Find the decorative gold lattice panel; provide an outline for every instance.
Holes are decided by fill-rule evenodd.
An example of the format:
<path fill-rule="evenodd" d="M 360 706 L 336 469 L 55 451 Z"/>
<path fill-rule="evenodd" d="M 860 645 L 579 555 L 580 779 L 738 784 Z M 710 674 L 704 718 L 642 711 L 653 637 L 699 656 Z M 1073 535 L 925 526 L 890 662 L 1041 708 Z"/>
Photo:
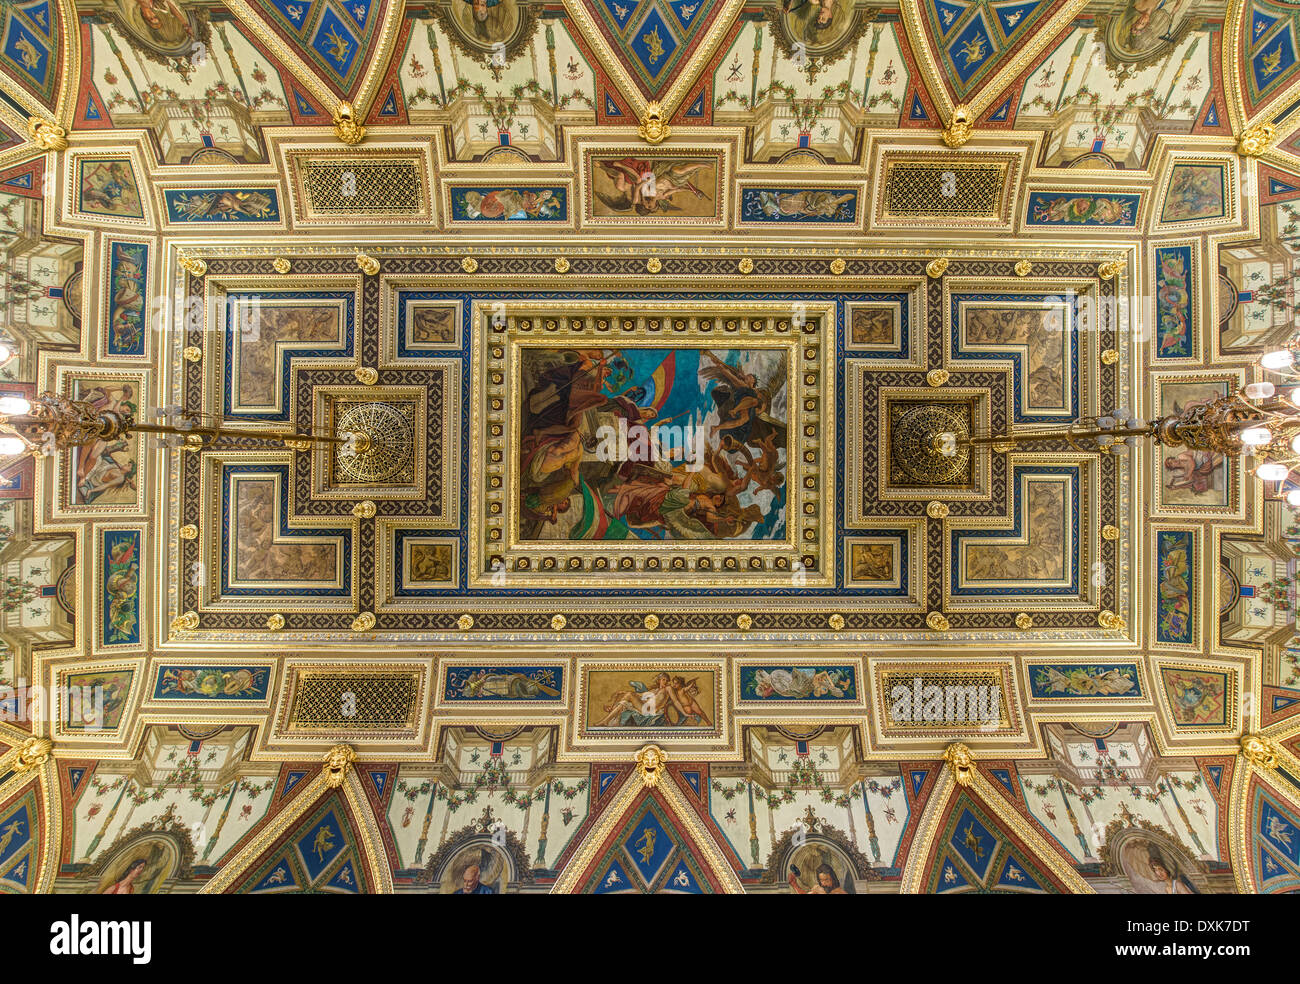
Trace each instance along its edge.
<path fill-rule="evenodd" d="M 1020 169 L 1019 157 L 1005 154 L 974 154 L 957 157 L 945 153 L 883 153 L 877 164 L 876 223 L 900 226 L 920 224 L 930 226 L 954 223 L 959 226 L 985 227 L 1006 225 L 1011 220 L 1012 190 Z"/>
<path fill-rule="evenodd" d="M 369 155 L 352 151 L 344 153 L 289 154 L 293 181 L 295 219 L 300 222 L 338 225 L 342 223 L 381 219 L 385 222 L 430 219 L 432 214 L 427 162 L 422 155 L 389 153 Z"/>
<path fill-rule="evenodd" d="M 407 731 L 414 726 L 421 691 L 422 675 L 416 671 L 340 670 L 301 670 L 297 673 L 289 710 L 286 730 L 299 733 L 372 732 Z"/>

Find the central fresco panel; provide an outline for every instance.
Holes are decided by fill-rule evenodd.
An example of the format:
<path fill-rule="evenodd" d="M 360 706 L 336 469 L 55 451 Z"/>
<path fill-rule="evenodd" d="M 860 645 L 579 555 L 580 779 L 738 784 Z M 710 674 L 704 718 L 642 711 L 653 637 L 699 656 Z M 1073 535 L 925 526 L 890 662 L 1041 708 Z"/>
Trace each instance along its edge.
<path fill-rule="evenodd" d="M 473 260 L 411 249 L 385 258 L 380 273 L 360 275 L 346 257 L 301 257 L 289 277 L 274 277 L 270 258 L 213 255 L 204 282 L 207 316 L 186 339 L 218 358 L 177 364 L 187 399 L 251 435 L 272 426 L 359 428 L 375 438 L 361 456 L 339 449 L 221 448 L 183 459 L 179 519 L 200 526 L 204 514 L 227 518 L 176 548 L 177 571 L 208 568 L 216 577 L 177 579 L 176 610 L 198 615 L 197 636 L 261 638 L 272 621 L 304 636 L 368 626 L 395 639 L 469 639 L 488 630 L 523 641 L 565 633 L 765 633 L 769 636 L 871 632 L 927 639 L 929 613 L 943 610 L 953 630 L 992 633 L 983 638 L 1028 638 L 1014 620 L 1027 607 L 1041 626 L 1094 638 L 1100 613 L 1128 609 L 1118 543 L 1100 536 L 1126 509 L 1116 462 L 1069 452 L 935 455 L 936 429 L 973 436 L 1054 424 L 1117 402 L 1126 384 L 1099 353 L 1118 344 L 1115 326 L 1098 316 L 1115 284 L 1098 279 L 1095 257 L 1039 250 L 1032 278 L 1015 275 L 1016 256 L 954 257 L 944 278 L 929 277 L 924 256 L 763 256 L 741 262 L 708 251 L 644 259 L 580 251 L 559 262 L 531 250 L 482 251 Z M 742 290 L 738 277 L 752 271 L 763 290 Z"/>
<path fill-rule="evenodd" d="M 794 575 L 817 578 L 829 567 L 830 537 L 823 535 L 821 519 L 832 511 L 822 464 L 834 432 L 825 391 L 829 310 L 795 317 L 787 303 L 749 304 L 701 299 L 690 301 L 652 297 L 634 305 L 570 304 L 587 315 L 565 314 L 561 303 L 494 317 L 482 301 L 475 309 L 485 320 L 471 405 L 486 407 L 482 428 L 473 432 L 485 454 L 471 453 L 471 486 L 482 491 L 471 518 L 471 582 L 583 589 L 649 587 L 682 593 L 723 583 L 786 587 Z"/>

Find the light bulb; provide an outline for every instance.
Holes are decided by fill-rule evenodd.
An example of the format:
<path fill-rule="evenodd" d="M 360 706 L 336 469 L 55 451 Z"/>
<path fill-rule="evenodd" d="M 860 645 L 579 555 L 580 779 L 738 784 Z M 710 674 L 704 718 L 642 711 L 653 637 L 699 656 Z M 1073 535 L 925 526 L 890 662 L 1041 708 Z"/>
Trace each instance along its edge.
<path fill-rule="evenodd" d="M 0 343 L 0 363 L 6 362 L 14 355 L 14 351 L 8 344 Z"/>
<path fill-rule="evenodd" d="M 1258 467 L 1255 471 L 1255 475 L 1262 480 L 1267 481 L 1282 481 L 1289 475 L 1289 469 L 1280 463 L 1268 462 Z"/>
<path fill-rule="evenodd" d="M 1244 389 L 1245 396 L 1250 399 L 1263 399 L 1271 397 L 1275 394 L 1276 388 L 1272 382 L 1262 381 L 1264 382 L 1254 382 L 1246 385 Z"/>
<path fill-rule="evenodd" d="M 1288 492 L 1286 497 L 1288 504 L 1294 507 L 1300 507 L 1300 488 L 1295 488 Z"/>
<path fill-rule="evenodd" d="M 20 439 L 16 437 L 0 437 L 0 456 L 12 456 L 22 454 L 26 449 L 25 443 Z"/>
<path fill-rule="evenodd" d="M 31 404 L 27 399 L 20 397 L 7 396 L 5 397 L 0 397 L 0 415 L 24 415 L 30 412 L 32 408 Z"/>
<path fill-rule="evenodd" d="M 1266 427 L 1257 426 L 1245 428 L 1240 434 L 1240 438 L 1244 444 L 1252 446 L 1264 445 L 1269 443 L 1272 439 L 1272 432 Z"/>
<path fill-rule="evenodd" d="M 1111 416 L 1103 416 L 1098 418 L 1097 423 L 1099 427 L 1104 430 L 1109 430 L 1115 427 L 1116 421 L 1115 417 Z"/>
<path fill-rule="evenodd" d="M 1261 357 L 1260 365 L 1267 369 L 1277 370 L 1286 368 L 1292 365 L 1295 359 L 1294 353 L 1288 349 L 1281 349 L 1268 352 Z"/>
<path fill-rule="evenodd" d="M 1291 440 L 1291 447 L 1294 452 L 1300 454 L 1300 434 L 1298 434 Z"/>

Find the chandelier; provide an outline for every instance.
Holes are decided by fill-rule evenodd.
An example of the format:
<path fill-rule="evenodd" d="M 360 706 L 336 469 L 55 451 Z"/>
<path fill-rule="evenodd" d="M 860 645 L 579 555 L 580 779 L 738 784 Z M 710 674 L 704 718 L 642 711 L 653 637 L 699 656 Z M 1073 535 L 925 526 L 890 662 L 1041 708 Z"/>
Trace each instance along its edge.
<path fill-rule="evenodd" d="M 243 446 L 249 443 L 276 443 L 295 450 L 307 450 L 314 444 L 342 445 L 349 454 L 365 453 L 371 442 L 364 434 L 301 431 L 283 432 L 248 432 L 225 427 L 219 418 L 187 412 L 177 406 L 155 410 L 154 415 L 164 423 L 138 423 L 131 413 L 104 407 L 91 401 L 71 399 L 49 391 L 29 399 L 12 395 L 0 398 L 0 456 L 31 454 L 40 456 L 142 433 L 158 434 L 158 446 L 197 451 L 219 442 L 226 446 Z"/>
<path fill-rule="evenodd" d="M 1127 409 L 1076 420 L 1066 427 L 987 436 L 967 436 L 945 431 L 930 436 L 929 453 L 951 457 L 965 448 L 986 446 L 1002 454 L 1022 445 L 1064 442 L 1077 451 L 1123 454 L 1146 438 L 1161 446 L 1212 452 L 1231 458 L 1253 457 L 1253 473 L 1264 482 L 1287 483 L 1293 468 L 1300 468 L 1300 405 L 1295 402 L 1300 386 L 1283 394 L 1271 380 L 1250 382 L 1230 395 L 1187 407 L 1178 413 L 1149 422 L 1131 415 Z M 1300 383 L 1300 337 L 1285 348 L 1267 352 L 1257 363 L 1263 371 L 1281 376 L 1288 382 Z M 1285 496 L 1289 504 L 1300 507 L 1300 487 L 1292 487 Z"/>

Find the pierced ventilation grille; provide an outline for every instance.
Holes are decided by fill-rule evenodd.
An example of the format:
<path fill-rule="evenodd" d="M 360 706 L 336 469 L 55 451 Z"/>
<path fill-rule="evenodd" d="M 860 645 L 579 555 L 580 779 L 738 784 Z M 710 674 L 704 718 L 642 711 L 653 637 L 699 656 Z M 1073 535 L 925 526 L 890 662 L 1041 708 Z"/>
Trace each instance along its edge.
<path fill-rule="evenodd" d="M 1006 181 L 1006 165 L 1002 163 L 978 163 L 896 161 L 886 164 L 884 214 L 888 218 L 917 217 L 952 218 L 986 218 L 998 216 L 1002 210 L 1004 189 Z"/>
<path fill-rule="evenodd" d="M 420 688 L 420 675 L 415 672 L 300 672 L 289 718 L 290 729 L 294 731 L 380 731 L 405 730 L 414 726 Z"/>
<path fill-rule="evenodd" d="M 362 214 L 369 215 L 394 215 L 423 214 L 426 209 L 421 168 L 416 160 L 395 158 L 363 159 L 336 158 L 299 161 L 310 213 L 320 215 Z"/>

